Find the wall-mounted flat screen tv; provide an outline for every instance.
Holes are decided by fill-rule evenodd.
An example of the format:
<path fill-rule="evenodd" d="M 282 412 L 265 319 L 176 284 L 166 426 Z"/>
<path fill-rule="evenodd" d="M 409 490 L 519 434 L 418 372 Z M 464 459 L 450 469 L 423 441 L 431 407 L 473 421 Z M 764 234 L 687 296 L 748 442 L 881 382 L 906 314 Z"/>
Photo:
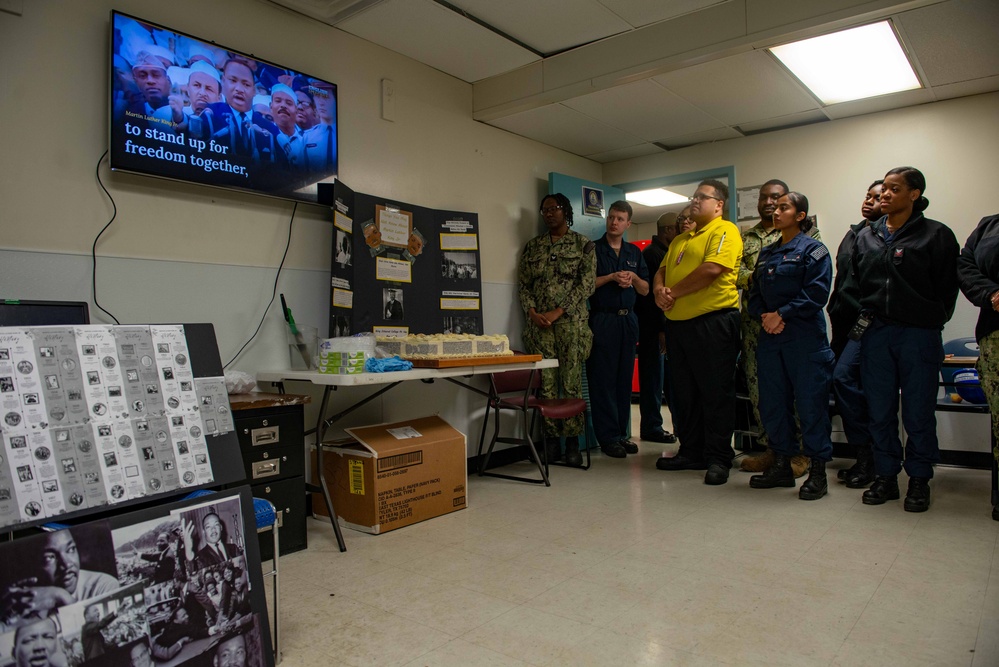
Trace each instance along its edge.
<path fill-rule="evenodd" d="M 110 163 L 111 169 L 309 202 L 317 202 L 317 182 L 333 182 L 338 174 L 337 87 L 332 83 L 166 27 L 115 11 L 111 14 L 110 103 Z"/>

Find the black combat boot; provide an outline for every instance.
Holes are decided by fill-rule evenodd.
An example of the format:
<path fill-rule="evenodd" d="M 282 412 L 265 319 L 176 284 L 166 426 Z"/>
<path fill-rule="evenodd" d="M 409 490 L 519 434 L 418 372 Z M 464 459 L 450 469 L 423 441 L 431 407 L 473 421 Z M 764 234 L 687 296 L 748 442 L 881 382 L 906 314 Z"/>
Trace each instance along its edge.
<path fill-rule="evenodd" d="M 856 463 L 847 472 L 845 479 L 846 488 L 857 489 L 869 487 L 874 480 L 875 476 L 873 451 L 870 445 L 866 445 L 858 448 Z"/>
<path fill-rule="evenodd" d="M 579 442 L 577 436 L 570 436 L 566 438 L 565 445 L 565 464 L 572 467 L 581 467 L 583 462 L 582 457 L 579 451 Z"/>
<path fill-rule="evenodd" d="M 548 463 L 556 462 L 562 459 L 561 443 L 559 437 L 551 436 L 546 436 L 544 443 L 546 450 Z"/>
<path fill-rule="evenodd" d="M 896 500 L 900 498 L 900 494 L 897 480 L 897 476 L 876 476 L 875 480 L 871 487 L 862 495 L 862 503 L 869 505 L 878 505 L 883 504 L 889 500 Z"/>
<path fill-rule="evenodd" d="M 813 457 L 811 460 L 809 476 L 801 486 L 799 490 L 799 498 L 803 500 L 816 500 L 826 495 L 828 491 L 828 485 L 824 461 L 820 461 Z"/>
<path fill-rule="evenodd" d="M 751 488 L 767 489 L 781 487 L 793 488 L 795 485 L 795 479 L 791 467 L 790 457 L 785 456 L 775 452 L 773 465 L 767 471 L 760 475 L 755 475 L 750 478 L 750 484 Z"/>
<path fill-rule="evenodd" d="M 908 512 L 923 512 L 929 510 L 930 500 L 930 496 L 929 479 L 920 477 L 910 477 L 906 496 L 904 500 L 904 510 Z"/>

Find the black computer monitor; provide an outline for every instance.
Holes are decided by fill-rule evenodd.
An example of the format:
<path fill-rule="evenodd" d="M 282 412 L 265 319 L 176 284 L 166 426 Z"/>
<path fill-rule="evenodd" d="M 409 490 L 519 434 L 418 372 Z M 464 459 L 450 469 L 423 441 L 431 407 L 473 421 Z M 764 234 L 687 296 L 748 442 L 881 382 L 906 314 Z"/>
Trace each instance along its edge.
<path fill-rule="evenodd" d="M 34 326 L 90 324 L 89 309 L 87 302 L 27 300 L 6 299 L 0 301 L 0 326 Z"/>

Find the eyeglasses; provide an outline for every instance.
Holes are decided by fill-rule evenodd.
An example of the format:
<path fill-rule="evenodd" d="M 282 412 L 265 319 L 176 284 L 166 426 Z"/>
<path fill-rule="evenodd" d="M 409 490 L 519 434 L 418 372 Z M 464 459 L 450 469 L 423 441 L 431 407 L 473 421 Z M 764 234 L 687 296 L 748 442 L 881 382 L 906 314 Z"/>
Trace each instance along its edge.
<path fill-rule="evenodd" d="M 710 199 L 718 201 L 724 201 L 720 198 L 702 193 L 696 193 L 690 197 L 688 201 L 690 202 L 699 201 L 704 201 Z"/>
<path fill-rule="evenodd" d="M 689 216 L 685 216 L 681 215 L 676 218 L 676 224 L 683 224 L 689 221 L 690 220 Z"/>
<path fill-rule="evenodd" d="M 562 205 L 556 205 L 558 206 L 547 207 L 540 209 L 542 214 L 547 215 L 556 211 L 564 209 Z"/>

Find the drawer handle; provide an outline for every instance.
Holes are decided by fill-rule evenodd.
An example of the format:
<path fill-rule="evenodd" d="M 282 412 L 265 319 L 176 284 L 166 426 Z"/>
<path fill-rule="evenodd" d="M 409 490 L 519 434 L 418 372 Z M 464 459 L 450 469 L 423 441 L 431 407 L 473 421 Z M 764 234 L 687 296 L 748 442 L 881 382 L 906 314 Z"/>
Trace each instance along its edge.
<path fill-rule="evenodd" d="M 251 434 L 251 440 L 252 446 L 256 446 L 272 444 L 279 442 L 279 426 L 272 426 L 272 427 L 252 429 Z"/>
<path fill-rule="evenodd" d="M 252 464 L 252 478 L 257 479 L 267 477 L 275 476 L 280 474 L 280 461 L 259 461 Z"/>
<path fill-rule="evenodd" d="M 279 529 L 283 527 L 283 522 L 284 512 L 281 510 L 279 510 L 275 513 L 277 514 L 276 521 L 277 526 Z"/>

